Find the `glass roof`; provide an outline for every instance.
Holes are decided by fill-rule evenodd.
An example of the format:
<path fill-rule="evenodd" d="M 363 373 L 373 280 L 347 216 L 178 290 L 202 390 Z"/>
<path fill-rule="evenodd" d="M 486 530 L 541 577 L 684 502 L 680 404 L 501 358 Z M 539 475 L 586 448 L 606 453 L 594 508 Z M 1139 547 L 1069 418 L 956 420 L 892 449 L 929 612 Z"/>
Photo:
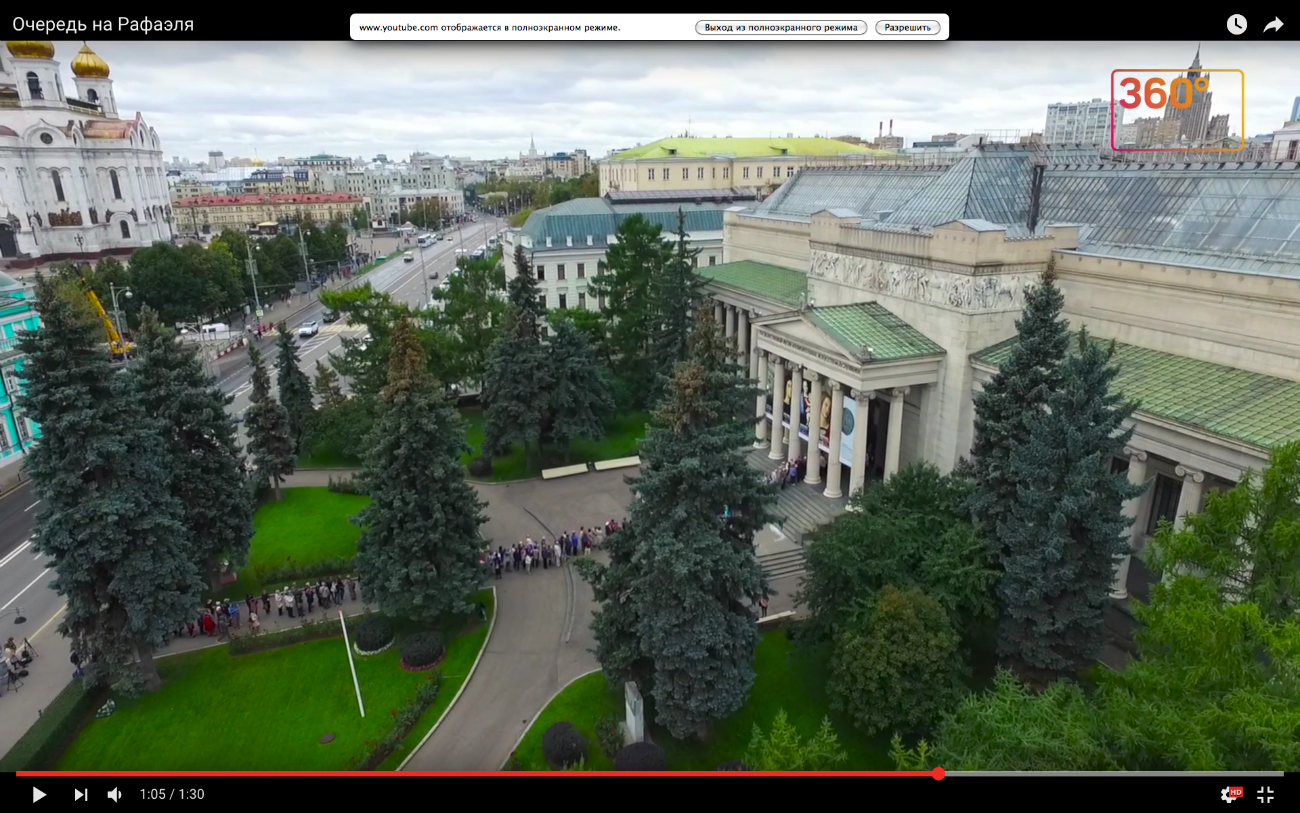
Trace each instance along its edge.
<path fill-rule="evenodd" d="M 1225 167 L 1108 165 L 1100 168 L 1048 168 L 1044 185 L 1042 214 L 1043 220 L 1090 224 L 1088 242 L 1271 259 L 1300 260 L 1300 170 L 1256 169 L 1253 164 L 1235 168 Z"/>
<path fill-rule="evenodd" d="M 1080 250 L 1158 261 L 1167 261 L 1248 272 L 1300 275 L 1300 169 L 1293 163 L 1154 164 L 1106 163 L 1082 153 L 1073 158 L 1087 163 L 1050 165 L 1045 168 L 1039 222 L 1086 225 Z M 823 209 L 848 208 L 868 218 L 889 210 L 882 225 L 931 227 L 961 219 L 980 219 L 1019 229 L 1028 222 L 1034 152 L 1028 149 L 990 148 L 970 155 L 950 167 L 877 167 L 803 171 L 759 207 L 758 214 L 807 217 Z M 1049 150 L 1042 153 L 1048 160 L 1066 158 Z"/>

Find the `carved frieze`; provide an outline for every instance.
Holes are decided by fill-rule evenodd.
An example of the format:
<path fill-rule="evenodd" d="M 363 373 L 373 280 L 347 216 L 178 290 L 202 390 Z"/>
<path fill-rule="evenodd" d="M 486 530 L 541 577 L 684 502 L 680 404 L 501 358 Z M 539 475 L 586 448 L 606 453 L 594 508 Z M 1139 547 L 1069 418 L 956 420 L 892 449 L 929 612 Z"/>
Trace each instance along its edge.
<path fill-rule="evenodd" d="M 763 338 L 796 351 L 806 356 L 814 358 L 828 365 L 840 370 L 853 373 L 856 375 L 861 373 L 861 368 L 849 365 L 845 360 L 833 356 L 774 332 L 766 332 L 762 334 Z"/>
<path fill-rule="evenodd" d="M 971 312 L 994 312 L 1023 308 L 1026 290 L 1037 281 L 1037 274 L 1031 273 L 973 276 L 932 269 L 924 269 L 888 261 L 819 250 L 812 250 L 809 277 L 884 295 Z"/>
<path fill-rule="evenodd" d="M 62 227 L 83 226 L 83 220 L 81 212 L 65 209 L 60 212 L 52 212 L 48 213 L 48 219 L 51 227 Z"/>

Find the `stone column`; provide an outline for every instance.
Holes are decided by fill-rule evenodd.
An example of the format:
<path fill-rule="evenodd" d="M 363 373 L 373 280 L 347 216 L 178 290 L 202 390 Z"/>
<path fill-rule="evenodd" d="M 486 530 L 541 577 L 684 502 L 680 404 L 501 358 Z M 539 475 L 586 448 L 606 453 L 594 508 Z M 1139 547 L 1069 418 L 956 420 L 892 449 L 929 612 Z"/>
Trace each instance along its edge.
<path fill-rule="evenodd" d="M 760 374 L 760 365 L 765 355 L 759 350 L 758 341 L 758 325 L 753 325 L 748 330 L 747 349 L 749 358 L 747 365 L 752 380 L 757 381 L 760 388 L 765 386 L 765 366 Z"/>
<path fill-rule="evenodd" d="M 1129 530 L 1129 552 L 1121 559 L 1116 568 L 1116 577 L 1111 594 L 1112 599 L 1123 600 L 1128 598 L 1127 581 L 1133 553 L 1136 549 L 1136 542 L 1139 531 L 1137 523 L 1140 507 L 1144 501 L 1144 494 L 1125 502 L 1123 509 L 1124 515 L 1134 521 Z M 1134 485 L 1143 485 L 1147 482 L 1148 460 L 1148 452 L 1130 447 L 1125 447 L 1125 454 L 1129 457 L 1128 482 Z"/>
<path fill-rule="evenodd" d="M 714 316 L 715 322 L 721 330 L 724 323 L 725 313 L 725 306 L 723 302 L 719 301 L 715 301 L 714 308 Z"/>
<path fill-rule="evenodd" d="M 820 419 L 822 395 L 822 378 L 818 373 L 809 371 L 811 386 L 809 402 L 809 435 L 807 457 L 807 475 L 804 482 L 813 485 L 821 483 L 820 470 Z"/>
<path fill-rule="evenodd" d="M 1177 530 L 1181 530 L 1185 524 L 1186 514 L 1197 513 L 1201 510 L 1204 491 L 1204 482 L 1205 476 L 1203 472 L 1179 464 L 1175 470 L 1176 474 L 1184 479 L 1178 504 L 1174 525 Z"/>
<path fill-rule="evenodd" d="M 876 396 L 875 391 L 867 391 L 855 390 L 852 394 L 856 401 L 857 409 L 855 420 L 853 439 L 853 458 L 851 466 L 850 485 L 850 497 L 865 486 L 867 458 L 869 404 Z"/>
<path fill-rule="evenodd" d="M 730 341 L 734 339 L 736 331 L 736 307 L 728 305 L 725 309 L 724 314 L 724 337 Z"/>
<path fill-rule="evenodd" d="M 768 362 L 767 353 L 757 352 L 755 363 L 759 392 L 756 398 L 756 416 L 758 420 L 755 426 L 755 448 L 764 448 L 767 444 L 767 423 L 765 415 L 766 407 L 766 396 L 762 388 L 765 384 Z"/>
<path fill-rule="evenodd" d="M 884 475 L 886 479 L 893 476 L 898 470 L 900 461 L 902 421 L 905 407 L 905 397 L 911 388 L 904 387 L 892 390 L 888 424 L 888 434 L 886 440 L 886 452 L 884 468 Z"/>
<path fill-rule="evenodd" d="M 802 400 L 803 372 L 802 365 L 794 364 L 792 370 L 790 411 L 791 409 L 790 426 L 788 433 L 788 449 L 787 460 L 793 464 L 801 455 L 801 440 L 798 432 L 799 422 L 799 414 Z"/>
<path fill-rule="evenodd" d="M 830 381 L 832 404 L 829 436 L 828 471 L 824 496 L 833 499 L 841 497 L 842 462 L 840 458 L 840 448 L 842 440 L 842 434 L 844 403 L 844 389 L 838 382 Z"/>
<path fill-rule="evenodd" d="M 773 353 L 768 363 L 776 365 L 774 370 L 772 418 L 770 427 L 771 449 L 769 457 L 774 460 L 780 460 L 786 457 L 786 450 L 783 444 L 782 412 L 786 380 L 786 369 L 784 361 Z"/>
<path fill-rule="evenodd" d="M 738 364 L 745 368 L 749 367 L 750 330 L 747 311 L 740 309 L 737 313 L 738 324 L 737 329 L 737 348 Z"/>

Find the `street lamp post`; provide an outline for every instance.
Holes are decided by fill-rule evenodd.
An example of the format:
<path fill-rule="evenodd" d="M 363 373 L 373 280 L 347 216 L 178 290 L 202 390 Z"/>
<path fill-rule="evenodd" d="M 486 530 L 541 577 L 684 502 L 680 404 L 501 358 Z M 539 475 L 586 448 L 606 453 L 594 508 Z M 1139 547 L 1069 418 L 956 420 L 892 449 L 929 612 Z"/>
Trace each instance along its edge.
<path fill-rule="evenodd" d="M 109 284 L 115 324 L 121 345 L 124 359 L 126 355 L 126 342 L 121 320 L 117 296 L 120 291 L 127 300 L 133 298 L 133 292 L 127 287 L 119 288 L 112 283 Z"/>

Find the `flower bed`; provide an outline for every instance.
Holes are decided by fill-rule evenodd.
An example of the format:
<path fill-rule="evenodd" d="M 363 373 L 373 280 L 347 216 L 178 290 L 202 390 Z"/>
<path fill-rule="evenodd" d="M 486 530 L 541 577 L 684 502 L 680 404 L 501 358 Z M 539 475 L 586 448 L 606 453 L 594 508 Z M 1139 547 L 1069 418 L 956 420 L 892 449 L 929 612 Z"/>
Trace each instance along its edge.
<path fill-rule="evenodd" d="M 446 655 L 445 637 L 440 633 L 436 632 L 421 632 L 410 636 L 402 643 L 401 654 L 401 664 L 406 671 L 415 672 L 427 671 L 436 667 Z"/>
<path fill-rule="evenodd" d="M 417 689 L 416 698 L 409 704 L 401 709 L 390 712 L 393 718 L 393 728 L 381 740 L 365 742 L 366 751 L 357 761 L 354 769 L 365 771 L 377 770 L 385 760 L 400 748 L 403 740 L 424 714 L 436 702 L 441 686 L 441 672 L 436 672 L 430 676 L 428 681 Z"/>

